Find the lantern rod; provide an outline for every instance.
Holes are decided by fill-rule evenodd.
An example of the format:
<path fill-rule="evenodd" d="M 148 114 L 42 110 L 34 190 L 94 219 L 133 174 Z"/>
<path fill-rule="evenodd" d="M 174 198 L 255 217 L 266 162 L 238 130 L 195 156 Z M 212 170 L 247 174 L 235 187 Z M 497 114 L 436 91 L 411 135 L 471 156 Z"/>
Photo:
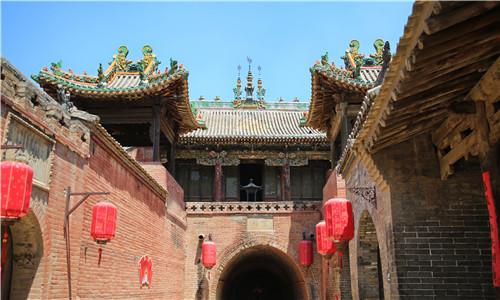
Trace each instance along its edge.
<path fill-rule="evenodd" d="M 106 195 L 110 192 L 86 192 L 72 193 L 69 185 L 66 192 L 66 201 L 65 216 L 63 228 L 63 232 L 66 242 L 67 269 L 68 281 L 68 285 L 69 299 L 72 300 L 71 287 L 71 272 L 70 251 L 69 225 L 69 215 L 85 201 L 89 196 L 94 195 Z M 69 208 L 70 196 L 83 196 L 80 201 L 76 204 L 70 209 Z"/>
<path fill-rule="evenodd" d="M 89 196 L 94 195 L 106 195 L 110 193 L 108 192 L 91 192 L 87 193 L 81 192 L 83 193 L 68 193 L 69 197 L 70 196 L 84 195 L 84 197 L 72 208 L 66 213 L 68 216 L 85 201 Z M 69 204 L 68 205 L 69 207 Z"/>
<path fill-rule="evenodd" d="M 10 149 L 24 149 L 24 145 L 20 144 L 15 144 L 17 145 L 1 145 L 1 149 L 7 150 Z"/>

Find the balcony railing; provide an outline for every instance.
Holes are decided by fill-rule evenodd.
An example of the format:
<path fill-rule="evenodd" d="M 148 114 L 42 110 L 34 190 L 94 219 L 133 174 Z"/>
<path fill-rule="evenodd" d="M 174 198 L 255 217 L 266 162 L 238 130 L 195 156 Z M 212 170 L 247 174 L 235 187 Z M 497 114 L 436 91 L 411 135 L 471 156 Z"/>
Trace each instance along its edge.
<path fill-rule="evenodd" d="M 251 214 L 260 213 L 283 213 L 306 212 L 313 212 L 321 210 L 322 201 L 280 201 L 278 202 L 186 202 L 185 205 L 187 214 L 239 214 L 241 213 L 246 214 L 253 213 Z"/>

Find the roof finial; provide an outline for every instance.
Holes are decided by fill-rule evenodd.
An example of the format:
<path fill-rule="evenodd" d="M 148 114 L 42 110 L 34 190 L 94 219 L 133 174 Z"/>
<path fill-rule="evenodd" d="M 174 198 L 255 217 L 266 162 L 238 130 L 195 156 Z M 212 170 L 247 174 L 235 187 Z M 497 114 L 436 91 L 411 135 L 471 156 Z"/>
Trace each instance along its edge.
<path fill-rule="evenodd" d="M 252 60 L 250 57 L 247 57 L 247 60 L 249 64 L 249 72 L 251 70 L 251 66 Z"/>
<path fill-rule="evenodd" d="M 241 84 L 240 73 L 241 67 L 242 66 L 238 65 L 238 72 L 237 87 L 233 89 L 234 95 L 234 99 L 236 100 L 240 100 L 241 98 L 242 93 L 241 88 Z"/>
<path fill-rule="evenodd" d="M 261 66 L 260 65 L 258 66 L 259 76 L 261 75 Z"/>
<path fill-rule="evenodd" d="M 247 77 L 247 86 L 245 87 L 246 95 L 246 99 L 248 100 L 252 100 L 253 96 L 254 86 L 253 88 L 252 76 L 252 72 L 250 66 L 252 61 L 248 56 L 247 59 L 249 63 L 249 69 Z"/>

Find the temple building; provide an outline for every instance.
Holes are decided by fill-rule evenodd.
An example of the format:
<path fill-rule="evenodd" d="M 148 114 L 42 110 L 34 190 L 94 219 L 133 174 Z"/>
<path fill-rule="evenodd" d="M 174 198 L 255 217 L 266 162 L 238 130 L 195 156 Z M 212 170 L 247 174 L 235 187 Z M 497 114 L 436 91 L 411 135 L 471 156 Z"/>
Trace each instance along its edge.
<path fill-rule="evenodd" d="M 500 297 L 500 250 L 497 212 L 499 208 L 500 74 L 500 2 L 416 2 L 395 52 L 381 38 L 374 41 L 372 54 L 358 41 L 353 39 L 342 57 L 344 65 L 336 67 L 326 52 L 315 64 L 311 57 L 311 102 L 266 100 L 265 71 L 248 57 L 248 70 L 238 67 L 233 99 L 189 99 L 188 71 L 172 57 L 164 70 L 151 46 L 143 46 L 140 60 L 129 60 L 128 47 L 120 46 L 106 68 L 96 61 L 96 75 L 75 74 L 60 61 L 31 76 L 37 85 L 1 56 L 1 163 L 18 161 L 34 170 L 28 211 L 14 211 L 6 218 L 2 206 L 2 299 L 315 299 L 494 299 Z M 325 203 L 332 198 L 341 198 L 352 205 L 353 239 L 341 242 L 332 254 L 318 253 L 322 239 L 317 236 L 317 224 L 327 218 Z M 2 173 L 2 198 L 12 195 L 4 182 L 21 179 Z M 101 207 L 109 208 L 98 217 L 94 214 Z"/>

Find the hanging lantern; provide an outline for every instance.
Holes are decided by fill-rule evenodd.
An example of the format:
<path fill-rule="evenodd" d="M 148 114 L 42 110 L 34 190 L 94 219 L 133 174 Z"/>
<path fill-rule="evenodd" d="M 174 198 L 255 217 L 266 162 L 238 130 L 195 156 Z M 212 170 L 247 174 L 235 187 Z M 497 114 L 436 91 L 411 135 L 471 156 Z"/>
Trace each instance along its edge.
<path fill-rule="evenodd" d="M 115 236 L 116 228 L 117 212 L 117 208 L 112 203 L 106 202 L 101 202 L 93 205 L 93 212 L 91 228 L 91 235 L 98 244 L 104 244 L 110 241 Z M 101 259 L 102 249 L 100 246 L 99 251 L 99 257 L 98 264 L 100 267 Z"/>
<path fill-rule="evenodd" d="M 313 245 L 311 241 L 307 240 L 303 240 L 299 242 L 299 263 L 303 266 L 311 266 L 313 263 Z"/>
<path fill-rule="evenodd" d="M 352 206 L 350 201 L 344 198 L 333 198 L 326 202 L 324 207 L 325 211 L 326 230 L 329 239 L 336 243 L 343 242 L 351 240 L 354 236 L 354 220 L 353 215 Z"/>
<path fill-rule="evenodd" d="M 13 161 L 3 161 L 1 164 L 1 216 L 2 220 L 16 220 L 28 214 L 32 187 L 33 171 L 34 170 L 25 163 Z"/>
<path fill-rule="evenodd" d="M 306 271 L 306 279 L 308 276 L 308 269 L 313 263 L 313 245 L 311 241 L 305 239 L 305 233 L 303 233 L 303 240 L 299 242 L 299 263 L 307 268 Z"/>
<path fill-rule="evenodd" d="M 31 195 L 33 174 L 33 169 L 23 162 L 13 161 L 3 161 L 0 163 L 1 185 L 1 221 L 7 221 L 4 235 L 2 239 L 1 277 L 3 279 L 3 274 L 7 241 L 8 237 L 8 224 L 18 220 L 26 215 L 29 211 L 29 207 Z"/>
<path fill-rule="evenodd" d="M 117 213 L 117 209 L 112 203 L 106 202 L 101 202 L 93 205 L 93 212 L 91 228 L 91 235 L 95 240 L 99 244 L 104 244 L 111 240 L 115 236 L 116 228 Z"/>
<path fill-rule="evenodd" d="M 208 269 L 209 270 L 208 275 L 208 279 L 210 279 L 210 270 L 216 263 L 216 245 L 215 243 L 211 241 L 211 234 L 209 237 L 209 241 L 207 241 L 203 242 L 202 247 L 202 265 Z"/>
<path fill-rule="evenodd" d="M 335 244 L 329 239 L 326 230 L 326 225 L 325 221 L 320 221 L 316 226 L 316 236 L 317 250 L 319 254 L 323 255 L 326 259 L 330 259 L 332 255 L 336 253 L 337 252 L 337 248 Z"/>

